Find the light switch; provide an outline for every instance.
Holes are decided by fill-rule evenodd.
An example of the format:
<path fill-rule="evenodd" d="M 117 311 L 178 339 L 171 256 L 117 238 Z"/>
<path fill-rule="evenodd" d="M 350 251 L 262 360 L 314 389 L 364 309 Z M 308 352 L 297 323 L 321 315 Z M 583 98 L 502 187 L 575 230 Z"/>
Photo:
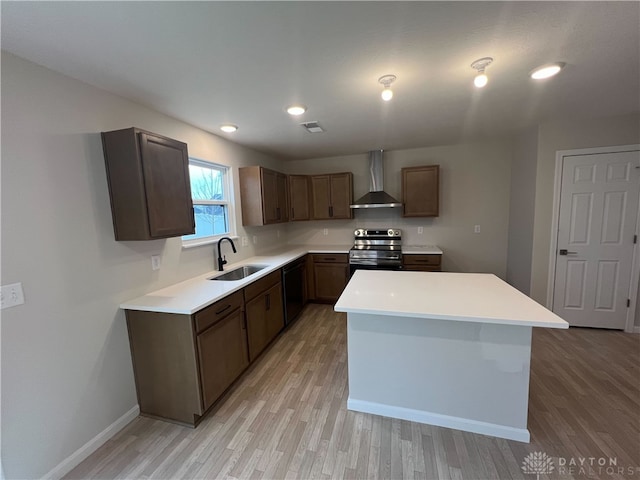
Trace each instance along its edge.
<path fill-rule="evenodd" d="M 161 259 L 160 255 L 152 255 L 151 258 L 152 270 L 159 270 L 160 268 L 161 263 Z"/>
<path fill-rule="evenodd" d="M 423 227 L 418 227 L 417 232 L 420 235 L 424 234 L 423 233 Z"/>
<path fill-rule="evenodd" d="M 481 232 L 481 228 L 480 225 L 475 225 L 474 228 L 474 233 L 479 234 Z"/>

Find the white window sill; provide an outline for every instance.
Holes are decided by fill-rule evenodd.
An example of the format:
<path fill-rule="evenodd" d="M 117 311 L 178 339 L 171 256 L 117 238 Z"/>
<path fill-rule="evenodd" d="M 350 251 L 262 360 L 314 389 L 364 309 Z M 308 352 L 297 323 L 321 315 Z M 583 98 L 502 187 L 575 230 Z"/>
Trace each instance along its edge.
<path fill-rule="evenodd" d="M 228 237 L 235 241 L 239 240 L 240 237 L 236 235 L 227 234 L 221 235 L 197 239 L 187 240 L 182 242 L 182 249 L 188 249 L 217 243 L 221 238 Z"/>

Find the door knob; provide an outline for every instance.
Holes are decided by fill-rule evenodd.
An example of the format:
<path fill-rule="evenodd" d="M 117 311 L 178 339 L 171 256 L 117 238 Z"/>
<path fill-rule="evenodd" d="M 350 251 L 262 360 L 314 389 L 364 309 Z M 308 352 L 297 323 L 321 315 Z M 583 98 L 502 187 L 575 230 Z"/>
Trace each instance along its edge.
<path fill-rule="evenodd" d="M 566 249 L 560 249 L 559 251 L 559 255 L 565 256 L 568 255 L 575 255 L 579 252 L 575 252 L 569 251 Z"/>

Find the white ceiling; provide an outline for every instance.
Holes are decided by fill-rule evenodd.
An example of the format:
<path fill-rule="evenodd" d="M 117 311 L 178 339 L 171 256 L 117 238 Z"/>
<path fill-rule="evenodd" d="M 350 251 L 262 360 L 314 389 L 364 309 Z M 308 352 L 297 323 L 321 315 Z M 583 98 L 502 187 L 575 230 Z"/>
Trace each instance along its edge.
<path fill-rule="evenodd" d="M 289 160 L 358 153 L 380 148 L 388 150 L 446 144 L 488 135 L 500 135 L 553 118 L 584 118 L 640 111 L 640 4 L 636 2 L 58 2 L 1 2 L 2 48 L 17 55 L 158 110 L 236 142 Z M 483 56 L 495 57 L 487 72 L 491 81 L 483 90 L 473 88 L 471 62 Z M 567 62 L 561 75 L 538 83 L 528 78 L 528 72 L 538 65 L 554 61 Z M 381 102 L 378 76 L 395 73 L 394 98 L 390 103 Z M 300 117 L 290 117 L 284 107 L 296 101 L 308 105 L 308 112 Z M 316 119 L 327 132 L 312 135 L 297 124 Z M 217 127 L 228 122 L 240 125 L 236 134 L 223 134 Z"/>

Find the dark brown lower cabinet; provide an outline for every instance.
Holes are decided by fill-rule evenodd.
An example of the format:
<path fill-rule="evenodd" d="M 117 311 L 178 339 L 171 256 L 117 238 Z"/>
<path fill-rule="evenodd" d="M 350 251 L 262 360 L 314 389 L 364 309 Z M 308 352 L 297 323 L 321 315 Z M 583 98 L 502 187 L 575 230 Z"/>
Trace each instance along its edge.
<path fill-rule="evenodd" d="M 441 271 L 441 263 L 442 255 L 436 254 L 405 254 L 403 257 L 403 269 L 407 271 Z"/>
<path fill-rule="evenodd" d="M 245 369 L 249 364 L 244 317 L 242 309 L 236 309 L 235 311 L 197 336 L 198 355 L 200 364 L 200 375 L 202 387 L 202 395 L 205 410 L 211 406 Z"/>
<path fill-rule="evenodd" d="M 349 280 L 349 267 L 347 254 L 313 254 L 313 272 L 314 300 L 318 302 L 336 302 Z"/>
<path fill-rule="evenodd" d="M 235 380 L 249 364 L 243 306 L 243 294 L 240 290 L 192 315 L 186 315 L 127 310 L 126 315 L 138 398 L 141 414 L 164 419 L 191 426 L 197 425 L 202 416 Z"/>
<path fill-rule="evenodd" d="M 195 427 L 206 413 L 243 372 L 278 335 L 284 326 L 284 317 L 281 270 L 277 270 L 191 315 L 173 314 L 131 310 L 126 310 L 126 315 L 138 398 L 141 414 Z"/>
<path fill-rule="evenodd" d="M 277 282 L 250 300 L 246 301 L 246 312 L 249 353 L 250 360 L 253 361 L 280 332 L 284 326 L 284 316 L 282 296 L 282 286 L 279 278 Z"/>

